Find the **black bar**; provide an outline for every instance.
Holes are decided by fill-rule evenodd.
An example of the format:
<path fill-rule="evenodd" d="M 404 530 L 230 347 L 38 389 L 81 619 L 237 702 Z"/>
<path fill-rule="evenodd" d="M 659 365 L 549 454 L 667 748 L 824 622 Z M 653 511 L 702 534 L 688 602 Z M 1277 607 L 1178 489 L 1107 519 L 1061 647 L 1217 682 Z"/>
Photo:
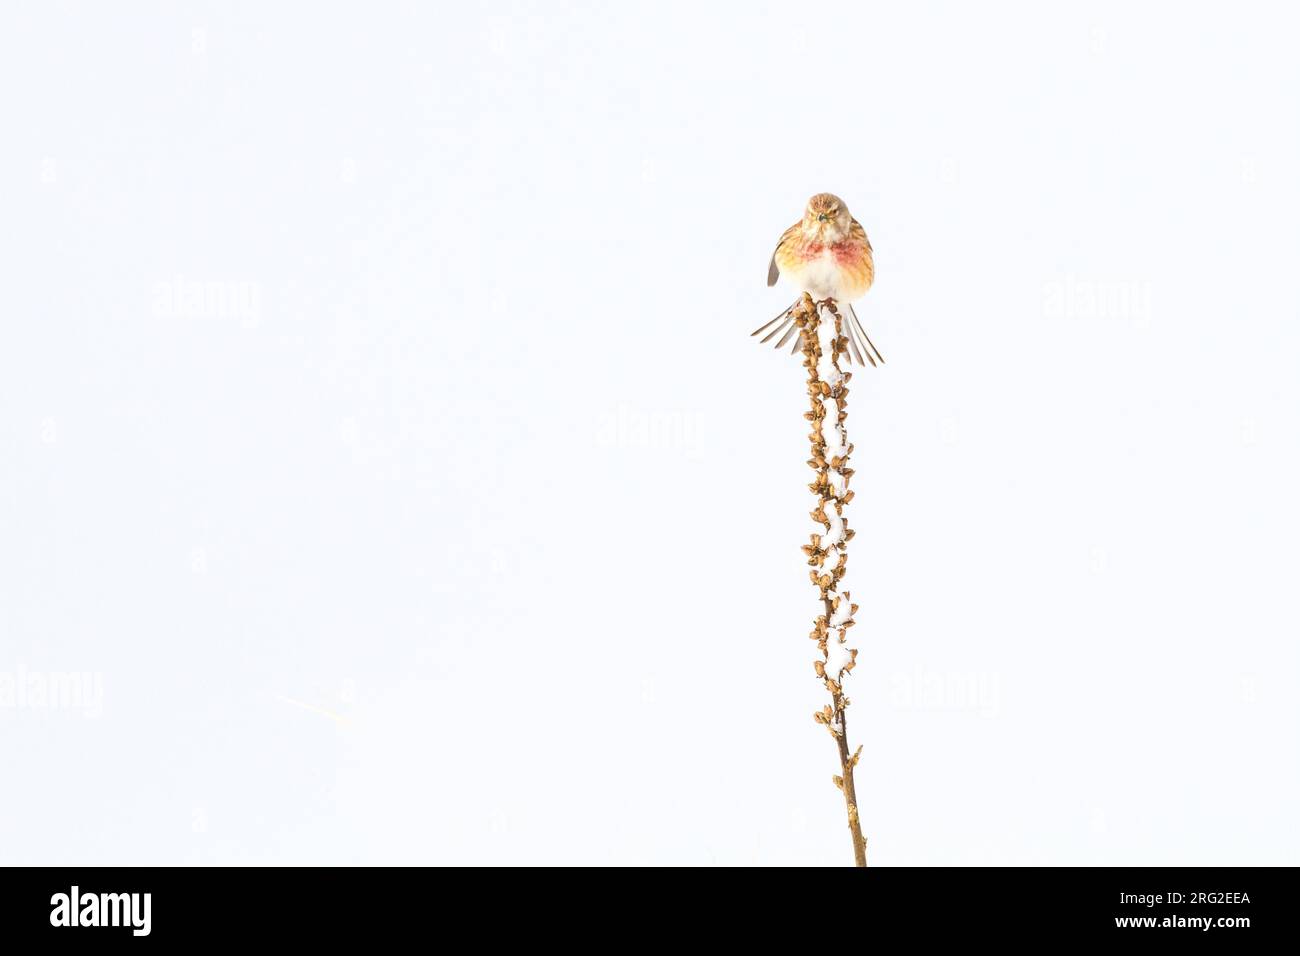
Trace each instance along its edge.
<path fill-rule="evenodd" d="M 485 934 L 483 946 L 516 933 L 548 945 L 598 937 L 597 924 L 621 919 L 639 942 L 697 929 L 712 937 L 735 940 L 785 931 L 835 938 L 852 947 L 879 945 L 899 934 L 924 947 L 936 941 L 1065 943 L 1130 940 L 1140 945 L 1212 940 L 1222 946 L 1294 936 L 1293 869 L 1130 868 L 781 870 L 687 870 L 668 878 L 660 871 L 595 874 L 579 869 L 542 873 L 529 869 L 174 869 L 61 868 L 0 870 L 0 930 L 6 943 L 38 943 L 160 940 L 204 944 L 272 941 L 334 948 L 350 941 L 369 946 L 436 930 L 430 940 L 468 933 Z M 71 890 L 76 886 L 81 916 L 108 923 L 116 913 L 118 926 L 70 926 Z M 148 922 L 142 918 L 148 893 Z"/>

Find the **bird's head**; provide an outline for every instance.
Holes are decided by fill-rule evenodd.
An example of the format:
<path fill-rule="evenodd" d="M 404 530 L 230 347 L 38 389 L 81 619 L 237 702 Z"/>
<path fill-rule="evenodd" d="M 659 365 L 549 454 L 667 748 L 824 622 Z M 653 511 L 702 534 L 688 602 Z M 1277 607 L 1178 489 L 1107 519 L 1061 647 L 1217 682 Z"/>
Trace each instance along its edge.
<path fill-rule="evenodd" d="M 834 242 L 848 235 L 851 222 L 851 217 L 844 202 L 835 195 L 828 193 L 820 193 L 809 199 L 804 218 L 804 232 L 822 242 Z"/>

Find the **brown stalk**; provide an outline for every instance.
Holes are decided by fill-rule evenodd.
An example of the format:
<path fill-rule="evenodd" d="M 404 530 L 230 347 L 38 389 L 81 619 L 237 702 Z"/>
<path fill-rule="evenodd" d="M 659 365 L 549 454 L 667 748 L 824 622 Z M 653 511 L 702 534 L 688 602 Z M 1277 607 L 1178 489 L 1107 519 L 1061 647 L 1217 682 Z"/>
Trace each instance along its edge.
<path fill-rule="evenodd" d="M 829 459 L 825 427 L 842 427 L 847 417 L 848 382 L 852 374 L 840 372 L 839 359 L 850 349 L 842 317 L 833 299 L 815 301 L 806 293 L 792 309 L 796 326 L 800 329 L 810 408 L 804 417 L 811 423 L 809 465 L 817 475 L 809 487 L 820 501 L 811 516 L 825 526 L 826 536 L 814 534 L 803 550 L 811 567 L 810 576 L 823 601 L 823 614 L 816 619 L 810 637 L 816 641 L 823 658 L 814 662 L 814 671 L 831 695 L 831 704 L 814 713 L 814 719 L 828 729 L 836 742 L 842 772 L 832 780 L 843 793 L 856 866 L 866 867 L 866 841 L 862 833 L 854 774 L 862 747 L 850 754 L 845 713 L 849 703 L 842 682 L 853 669 L 857 650 L 845 647 L 846 635 L 858 606 L 848 603 L 848 614 L 837 615 L 841 602 L 850 602 L 849 593 L 837 591 L 847 563 L 847 543 L 854 535 L 843 520 L 842 509 L 854 496 L 847 486 L 853 473 L 847 463 L 853 448 L 843 433 L 838 431 L 834 448 L 839 453 Z M 819 361 L 822 356 L 819 328 L 823 309 L 835 317 L 830 361 L 835 373 L 831 382 L 820 378 Z M 843 661 L 846 653 L 848 658 L 841 671 L 831 672 L 837 661 Z M 832 472 L 838 472 L 839 481 L 832 481 Z"/>

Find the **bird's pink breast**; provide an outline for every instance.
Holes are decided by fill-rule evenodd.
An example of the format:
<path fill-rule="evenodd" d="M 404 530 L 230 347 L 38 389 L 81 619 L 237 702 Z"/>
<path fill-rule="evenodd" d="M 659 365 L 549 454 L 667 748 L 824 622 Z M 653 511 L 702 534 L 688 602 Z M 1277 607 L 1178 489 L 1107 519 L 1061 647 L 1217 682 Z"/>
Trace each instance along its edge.
<path fill-rule="evenodd" d="M 821 258 L 828 250 L 837 266 L 854 267 L 861 263 L 864 253 L 864 248 L 862 244 L 851 239 L 847 239 L 829 245 L 817 242 L 802 243 L 795 250 L 796 259 L 805 262 Z"/>
<path fill-rule="evenodd" d="M 851 240 L 846 240 L 831 245 L 831 250 L 837 264 L 844 266 L 853 266 L 859 263 L 863 255 L 863 247 L 858 243 Z"/>

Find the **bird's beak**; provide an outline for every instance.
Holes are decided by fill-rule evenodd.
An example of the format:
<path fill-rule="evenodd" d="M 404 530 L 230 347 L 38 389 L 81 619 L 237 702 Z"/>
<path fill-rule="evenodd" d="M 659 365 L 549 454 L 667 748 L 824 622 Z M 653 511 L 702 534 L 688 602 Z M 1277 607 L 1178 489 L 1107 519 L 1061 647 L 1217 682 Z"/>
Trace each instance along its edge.
<path fill-rule="evenodd" d="M 818 221 L 823 222 L 827 221 L 828 217 L 824 214 L 820 214 L 818 217 Z"/>

